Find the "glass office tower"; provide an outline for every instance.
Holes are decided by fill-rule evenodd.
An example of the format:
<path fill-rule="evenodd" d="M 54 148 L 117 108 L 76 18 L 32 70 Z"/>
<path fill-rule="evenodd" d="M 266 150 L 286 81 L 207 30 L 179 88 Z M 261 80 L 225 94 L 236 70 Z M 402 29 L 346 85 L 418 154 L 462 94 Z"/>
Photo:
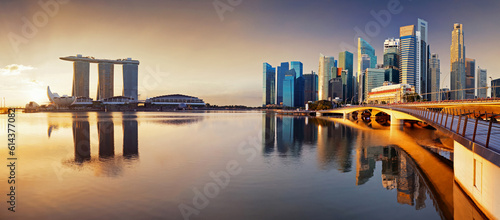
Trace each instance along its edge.
<path fill-rule="evenodd" d="M 466 58 L 465 63 L 466 82 L 465 85 L 466 90 L 465 93 L 466 96 L 464 97 L 467 99 L 474 99 L 475 97 L 475 59 Z"/>
<path fill-rule="evenodd" d="M 275 89 L 276 69 L 271 66 L 271 65 L 267 63 L 263 63 L 263 101 L 262 105 L 265 106 L 271 104 L 275 104 L 276 99 L 275 95 L 276 95 Z"/>
<path fill-rule="evenodd" d="M 353 54 L 347 51 L 345 51 L 339 53 L 338 62 L 338 68 L 340 68 L 347 71 L 345 78 L 345 80 L 343 80 L 343 82 L 345 89 L 345 93 L 344 95 L 346 100 L 350 99 L 354 96 L 353 79 Z"/>
<path fill-rule="evenodd" d="M 280 66 L 277 67 L 276 86 L 276 88 L 275 86 L 277 92 L 276 96 L 276 100 L 275 104 L 280 105 L 282 104 L 283 100 L 283 83 L 286 72 L 289 70 L 289 63 L 287 62 L 282 62 Z"/>
<path fill-rule="evenodd" d="M 364 84 L 365 83 L 361 82 L 359 82 L 363 79 L 362 75 L 364 74 L 363 63 L 362 65 L 363 59 L 363 55 L 367 54 L 370 59 L 370 64 L 368 68 L 375 68 L 377 63 L 377 56 L 375 56 L 375 49 L 367 42 L 363 39 L 362 38 L 358 38 L 358 68 L 357 73 L 361 76 L 358 76 L 358 83 L 357 81 L 358 86 L 357 86 L 359 91 L 358 94 L 364 94 L 364 92 L 360 92 L 366 90 L 363 88 Z M 362 102 L 363 100 L 363 95 L 359 95 L 359 101 Z"/>
<path fill-rule="evenodd" d="M 385 70 L 383 69 L 367 68 L 365 71 L 365 88 L 366 88 L 364 92 L 365 99 L 369 98 L 368 97 L 368 93 L 370 93 L 373 88 L 378 88 L 376 87 L 384 86 L 383 85 L 385 78 Z"/>
<path fill-rule="evenodd" d="M 407 26 L 400 27 L 400 45 L 399 49 L 400 59 L 399 67 L 400 75 L 400 80 L 402 84 L 408 84 L 417 88 L 416 61 L 417 63 L 416 56 L 417 50 L 415 30 L 414 25 L 409 25 Z"/>
<path fill-rule="evenodd" d="M 305 94 L 305 98 L 304 102 L 313 101 L 313 102 L 317 100 L 317 87 L 318 75 L 313 71 L 312 70 L 310 74 L 304 74 L 304 80 L 305 88 L 304 86 Z"/>
<path fill-rule="evenodd" d="M 298 61 L 292 61 L 290 63 L 291 65 L 291 69 L 295 70 L 296 75 L 295 88 L 295 102 L 294 100 L 295 107 L 304 107 L 305 105 L 305 96 L 304 98 L 305 92 L 305 87 L 303 73 L 303 66 L 302 62 Z"/>
<path fill-rule="evenodd" d="M 283 106 L 290 107 L 295 107 L 295 91 L 296 73 L 294 69 L 291 69 L 286 72 L 282 86 L 283 90 L 282 92 L 283 96 Z"/>
<path fill-rule="evenodd" d="M 427 94 L 431 91 L 430 84 L 430 78 L 428 75 L 428 65 L 429 59 L 430 53 L 429 55 L 428 34 L 428 25 L 427 21 L 419 18 L 417 22 L 417 30 L 416 34 L 417 40 L 416 39 L 417 49 L 417 59 L 416 66 L 417 64 L 416 79 L 416 85 L 415 89 L 417 93 L 422 95 L 424 99 L 430 100 L 430 94 Z"/>

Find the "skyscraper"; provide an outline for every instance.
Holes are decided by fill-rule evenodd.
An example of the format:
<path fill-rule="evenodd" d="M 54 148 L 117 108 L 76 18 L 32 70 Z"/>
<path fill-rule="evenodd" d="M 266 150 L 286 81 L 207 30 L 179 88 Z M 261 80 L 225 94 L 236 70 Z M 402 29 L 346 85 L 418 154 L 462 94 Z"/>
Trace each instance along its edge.
<path fill-rule="evenodd" d="M 283 96 L 283 106 L 290 107 L 295 107 L 295 91 L 296 73 L 294 69 L 293 69 L 286 71 L 284 79 L 282 86 L 283 90 L 282 92 Z"/>
<path fill-rule="evenodd" d="M 327 100 L 328 98 L 328 91 L 329 81 L 332 77 L 332 69 L 335 68 L 334 65 L 335 62 L 334 57 L 330 56 L 325 56 L 322 54 L 320 54 L 319 62 L 318 79 L 318 100 Z"/>
<path fill-rule="evenodd" d="M 399 51 L 400 39 L 398 38 L 389 38 L 384 41 L 384 54 L 387 53 L 397 53 Z"/>
<path fill-rule="evenodd" d="M 401 75 L 400 80 L 402 84 L 408 84 L 415 87 L 417 90 L 417 85 L 416 81 L 417 81 L 416 75 L 417 69 L 416 70 L 417 64 L 416 65 L 417 60 L 416 58 L 417 50 L 415 30 L 414 24 L 406 26 L 400 27 L 400 47 L 399 51 L 400 57 L 399 70 Z"/>
<path fill-rule="evenodd" d="M 365 74 L 364 76 L 365 80 L 365 85 L 364 96 L 364 100 L 366 100 L 368 96 L 368 94 L 373 88 L 377 88 L 378 87 L 383 86 L 385 75 L 385 70 L 383 69 L 368 68 L 365 70 Z"/>
<path fill-rule="evenodd" d="M 342 81 L 345 87 L 345 91 L 346 90 L 344 95 L 346 100 L 350 99 L 354 96 L 353 83 L 353 54 L 347 51 L 345 51 L 339 53 L 338 62 L 338 68 L 340 68 L 347 71 L 345 78 L 346 79 Z"/>
<path fill-rule="evenodd" d="M 365 94 L 367 94 L 365 85 L 366 83 L 366 76 L 365 78 L 366 69 L 371 68 L 371 59 L 369 55 L 365 54 L 364 53 L 361 57 L 360 68 L 357 68 L 363 71 L 359 74 L 358 81 L 359 79 L 358 88 L 358 95 L 359 101 L 360 103 L 364 101 L 366 98 Z"/>
<path fill-rule="evenodd" d="M 428 75 L 429 50 L 428 39 L 428 23 L 424 20 L 419 18 L 417 22 L 416 42 L 417 46 L 416 45 L 417 51 L 417 59 L 416 66 L 417 64 L 416 77 L 416 86 L 415 88 L 417 93 L 422 95 L 424 99 L 430 100 L 429 91 L 431 90 L 430 85 L 430 79 Z"/>
<path fill-rule="evenodd" d="M 486 93 L 487 95 L 487 70 L 485 69 L 481 69 L 478 65 L 477 74 L 477 88 L 476 86 L 477 92 L 477 97 L 480 98 L 485 98 L 487 97 Z"/>
<path fill-rule="evenodd" d="M 112 97 L 114 96 L 114 64 L 112 63 L 98 63 L 98 85 L 97 96 L 97 100 L 100 100 Z"/>
<path fill-rule="evenodd" d="M 282 104 L 283 100 L 283 82 L 285 77 L 285 73 L 289 70 L 289 63 L 287 62 L 282 62 L 280 66 L 277 67 L 276 86 L 276 88 L 275 86 L 277 92 L 276 96 L 276 100 L 275 104 L 280 105 Z"/>
<path fill-rule="evenodd" d="M 362 38 L 358 38 L 358 68 L 357 73 L 360 75 L 364 73 L 363 65 L 362 64 L 363 60 L 362 58 L 364 53 L 370 57 L 370 64 L 369 68 L 375 68 L 377 63 L 377 58 L 375 55 L 375 51 L 373 47 L 367 42 L 363 39 Z M 360 91 L 364 91 L 363 87 L 364 85 L 361 81 L 362 77 L 358 76 L 358 86 L 359 94 L 364 94 Z M 359 95 L 359 101 L 362 102 L 362 95 Z"/>
<path fill-rule="evenodd" d="M 395 84 L 399 84 L 400 82 L 399 63 L 399 47 L 400 39 L 399 39 L 389 38 L 391 39 L 386 39 L 384 43 L 384 61 L 383 65 L 385 69 L 385 81 L 387 81 L 391 82 Z"/>
<path fill-rule="evenodd" d="M 81 61 L 75 61 L 73 64 L 74 71 L 73 80 L 72 92 L 72 96 L 81 97 L 89 97 L 89 62 Z M 82 55 L 77 55 L 77 57 L 82 57 Z"/>
<path fill-rule="evenodd" d="M 475 97 L 475 59 L 466 58 L 465 61 L 465 68 L 466 78 L 465 89 L 466 87 L 465 96 L 466 94 L 465 98 L 468 99 L 474 99 Z"/>
<path fill-rule="evenodd" d="M 500 96 L 500 78 L 498 79 L 492 80 L 491 83 L 491 97 L 494 98 L 499 98 Z"/>
<path fill-rule="evenodd" d="M 431 95 L 430 97 L 430 101 L 440 101 L 441 97 L 439 93 L 440 89 L 440 62 L 439 57 L 437 54 L 433 53 L 430 58 L 429 65 L 429 74 L 431 90 L 430 91 Z"/>
<path fill-rule="evenodd" d="M 450 48 L 450 60 L 451 64 L 450 73 L 451 100 L 456 100 L 465 99 L 465 92 L 464 90 L 466 82 L 465 65 L 465 52 L 464 37 L 463 28 L 462 24 L 454 23 L 454 28 L 452 32 L 452 42 Z"/>
<path fill-rule="evenodd" d="M 276 69 L 271 66 L 271 65 L 267 63 L 263 63 L 263 106 L 265 106 L 271 104 L 275 104 L 276 99 L 275 96 L 276 94 L 275 89 Z"/>
<path fill-rule="evenodd" d="M 303 66 L 302 62 L 298 61 L 291 61 L 291 69 L 295 70 L 296 76 L 294 91 L 295 93 L 294 97 L 295 99 L 294 103 L 294 107 L 304 107 L 305 103 L 304 98 L 305 89 L 303 73 Z"/>
<path fill-rule="evenodd" d="M 136 101 L 138 101 L 138 64 L 126 63 L 127 64 L 123 64 L 123 90 L 122 95 L 126 97 L 130 97 L 134 99 Z M 127 60 L 131 60 L 131 58 L 127 58 Z"/>
<path fill-rule="evenodd" d="M 316 101 L 317 99 L 317 89 L 318 75 L 313 71 L 312 70 L 310 74 L 304 74 L 304 79 L 305 87 L 304 85 L 305 95 L 305 102 L 312 101 Z"/>

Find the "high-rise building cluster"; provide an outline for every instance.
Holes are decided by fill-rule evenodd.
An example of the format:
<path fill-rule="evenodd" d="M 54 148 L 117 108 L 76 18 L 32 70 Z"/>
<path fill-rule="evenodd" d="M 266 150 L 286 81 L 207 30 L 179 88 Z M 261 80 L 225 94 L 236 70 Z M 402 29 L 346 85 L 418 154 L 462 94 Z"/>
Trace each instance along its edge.
<path fill-rule="evenodd" d="M 304 107 L 307 101 L 313 101 L 317 100 L 317 85 L 318 80 L 317 75 L 313 72 L 310 74 L 303 74 L 303 64 L 299 61 L 293 61 L 291 62 L 283 62 L 275 68 L 268 63 L 263 63 L 263 106 L 270 105 L 277 105 L 289 107 Z"/>
<path fill-rule="evenodd" d="M 374 49 L 370 43 L 361 38 L 357 38 L 357 72 L 353 73 L 353 53 L 346 51 L 339 53 L 337 61 L 333 56 L 326 56 L 320 53 L 318 75 L 314 73 L 303 75 L 302 62 L 291 62 L 291 70 L 288 63 L 282 63 L 276 69 L 264 62 L 264 84 L 263 105 L 273 104 L 286 106 L 301 107 L 306 101 L 325 100 L 339 100 L 346 103 L 357 102 L 361 103 L 366 102 L 372 90 L 379 87 L 400 84 L 408 86 L 424 100 L 431 101 L 440 101 L 444 99 L 458 100 L 463 99 L 487 98 L 487 70 L 478 67 L 476 72 L 476 59 L 466 58 L 463 25 L 458 23 L 453 24 L 452 39 L 450 50 L 450 88 L 441 88 L 443 81 L 441 75 L 439 55 L 435 53 L 431 53 L 428 38 L 429 31 L 428 22 L 419 18 L 416 25 L 408 25 L 400 27 L 399 38 L 389 38 L 384 41 L 383 48 L 383 64 L 377 64 L 377 57 Z M 497 90 L 492 88 L 492 98 Z"/>

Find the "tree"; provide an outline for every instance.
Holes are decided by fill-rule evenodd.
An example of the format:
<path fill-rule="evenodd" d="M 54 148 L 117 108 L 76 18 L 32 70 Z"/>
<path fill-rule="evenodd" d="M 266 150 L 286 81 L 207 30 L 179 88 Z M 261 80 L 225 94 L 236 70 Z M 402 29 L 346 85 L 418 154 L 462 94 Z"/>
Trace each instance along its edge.
<path fill-rule="evenodd" d="M 309 104 L 309 109 L 312 110 L 323 110 L 332 109 L 333 107 L 332 103 L 330 101 L 324 100 L 320 100 Z"/>
<path fill-rule="evenodd" d="M 413 102 L 421 100 L 421 97 L 416 93 L 408 93 L 403 96 L 403 100 L 406 102 Z"/>

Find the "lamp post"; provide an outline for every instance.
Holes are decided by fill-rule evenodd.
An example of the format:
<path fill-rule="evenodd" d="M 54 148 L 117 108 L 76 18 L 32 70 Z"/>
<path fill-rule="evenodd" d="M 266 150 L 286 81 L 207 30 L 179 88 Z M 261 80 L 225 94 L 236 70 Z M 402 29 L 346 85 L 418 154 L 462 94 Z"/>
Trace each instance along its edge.
<path fill-rule="evenodd" d="M 492 83 L 493 80 L 491 76 L 488 78 L 490 78 L 490 82 L 491 92 L 493 94 L 493 98 L 496 98 L 496 92 L 494 90 Z"/>

